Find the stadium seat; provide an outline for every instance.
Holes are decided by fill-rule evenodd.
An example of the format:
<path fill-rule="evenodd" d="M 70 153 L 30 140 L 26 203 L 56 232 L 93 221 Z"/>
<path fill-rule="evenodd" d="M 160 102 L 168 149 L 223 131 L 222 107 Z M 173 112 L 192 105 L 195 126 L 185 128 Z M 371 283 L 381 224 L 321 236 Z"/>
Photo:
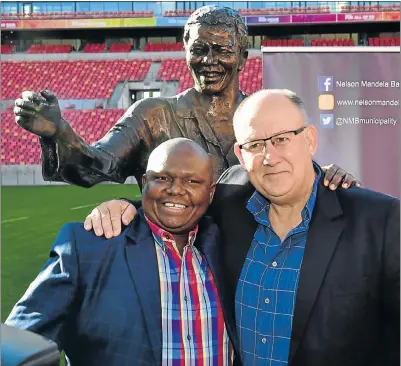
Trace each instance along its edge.
<path fill-rule="evenodd" d="M 131 51 L 132 46 L 131 43 L 113 43 L 115 44 L 111 44 L 109 48 L 109 52 L 122 52 L 126 53 Z"/>
<path fill-rule="evenodd" d="M 183 51 L 184 47 L 183 42 L 171 43 L 167 43 L 163 42 L 165 43 L 147 43 L 142 51 L 147 52 L 164 52 L 169 51 L 167 52 L 178 51 Z"/>
<path fill-rule="evenodd" d="M 15 47 L 14 45 L 10 45 L 4 44 L 5 45 L 1 45 L 0 52 L 0 54 L 11 54 L 13 51 Z"/>
<path fill-rule="evenodd" d="M 57 53 L 70 53 L 72 50 L 72 45 L 70 44 L 44 44 L 42 45 L 38 44 L 34 44 L 30 46 L 30 47 L 27 51 L 28 54 L 36 54 Z"/>
<path fill-rule="evenodd" d="M 99 44 L 88 44 L 90 43 L 86 44 L 83 50 L 84 53 L 100 53 L 105 51 L 106 49 L 106 45 L 105 43 Z"/>

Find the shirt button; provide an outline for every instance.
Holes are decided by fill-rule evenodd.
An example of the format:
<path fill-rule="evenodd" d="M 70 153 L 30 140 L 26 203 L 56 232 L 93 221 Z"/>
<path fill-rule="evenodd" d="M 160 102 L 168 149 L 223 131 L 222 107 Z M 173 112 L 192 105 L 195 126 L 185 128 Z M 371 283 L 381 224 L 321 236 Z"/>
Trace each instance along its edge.
<path fill-rule="evenodd" d="M 264 345 L 267 341 L 267 339 L 266 338 L 262 338 L 262 340 L 261 340 Z"/>
<path fill-rule="evenodd" d="M 272 266 L 275 267 L 277 266 L 277 262 L 275 260 L 273 263 L 272 261 Z"/>
<path fill-rule="evenodd" d="M 188 297 L 186 296 L 184 296 L 184 300 L 187 301 L 188 301 Z"/>
<path fill-rule="evenodd" d="M 269 298 L 266 298 L 265 301 L 266 304 L 269 304 L 270 301 Z"/>
<path fill-rule="evenodd" d="M 191 336 L 189 334 L 187 337 L 188 340 L 191 340 Z"/>

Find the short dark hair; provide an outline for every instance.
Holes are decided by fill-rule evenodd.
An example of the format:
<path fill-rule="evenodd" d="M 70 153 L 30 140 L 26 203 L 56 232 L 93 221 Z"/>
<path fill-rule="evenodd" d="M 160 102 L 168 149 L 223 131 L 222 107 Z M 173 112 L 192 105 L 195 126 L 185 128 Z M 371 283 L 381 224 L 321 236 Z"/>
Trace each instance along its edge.
<path fill-rule="evenodd" d="M 225 25 L 233 27 L 235 30 L 235 34 L 242 52 L 248 49 L 248 33 L 247 28 L 241 15 L 236 11 L 227 7 L 221 7 L 213 5 L 207 5 L 196 10 L 189 18 L 184 28 L 184 42 L 187 43 L 189 39 L 189 31 L 191 26 L 196 24 L 213 26 L 220 25 Z"/>

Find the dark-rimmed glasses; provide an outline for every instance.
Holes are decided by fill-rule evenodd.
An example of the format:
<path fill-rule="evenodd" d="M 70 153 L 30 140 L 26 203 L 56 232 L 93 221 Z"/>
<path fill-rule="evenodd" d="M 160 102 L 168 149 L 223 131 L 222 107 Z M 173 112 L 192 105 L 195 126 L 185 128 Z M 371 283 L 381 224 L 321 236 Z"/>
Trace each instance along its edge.
<path fill-rule="evenodd" d="M 259 139 L 244 143 L 239 145 L 239 148 L 247 151 L 253 153 L 260 153 L 266 151 L 267 141 L 271 141 L 272 145 L 277 148 L 279 147 L 283 147 L 291 142 L 292 137 L 297 135 L 304 131 L 307 126 L 304 126 L 296 130 L 282 132 L 265 139 Z"/>

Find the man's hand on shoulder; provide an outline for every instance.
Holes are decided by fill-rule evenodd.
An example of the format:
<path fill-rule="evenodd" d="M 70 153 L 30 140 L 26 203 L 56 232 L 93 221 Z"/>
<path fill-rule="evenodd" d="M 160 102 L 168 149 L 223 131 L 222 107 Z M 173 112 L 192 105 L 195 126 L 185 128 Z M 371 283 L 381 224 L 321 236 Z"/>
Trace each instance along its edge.
<path fill-rule="evenodd" d="M 104 235 L 107 239 L 120 235 L 121 231 L 121 223 L 128 225 L 132 222 L 137 212 L 136 208 L 129 202 L 124 200 L 112 200 L 103 203 L 96 207 L 86 218 L 84 225 L 85 230 L 89 231 L 93 230 L 98 237 Z"/>
<path fill-rule="evenodd" d="M 340 185 L 346 189 L 352 186 L 361 187 L 360 181 L 356 180 L 353 175 L 349 173 L 335 164 L 330 164 L 330 165 L 322 167 L 324 174 L 324 185 L 330 189 L 333 190 L 337 189 Z"/>

